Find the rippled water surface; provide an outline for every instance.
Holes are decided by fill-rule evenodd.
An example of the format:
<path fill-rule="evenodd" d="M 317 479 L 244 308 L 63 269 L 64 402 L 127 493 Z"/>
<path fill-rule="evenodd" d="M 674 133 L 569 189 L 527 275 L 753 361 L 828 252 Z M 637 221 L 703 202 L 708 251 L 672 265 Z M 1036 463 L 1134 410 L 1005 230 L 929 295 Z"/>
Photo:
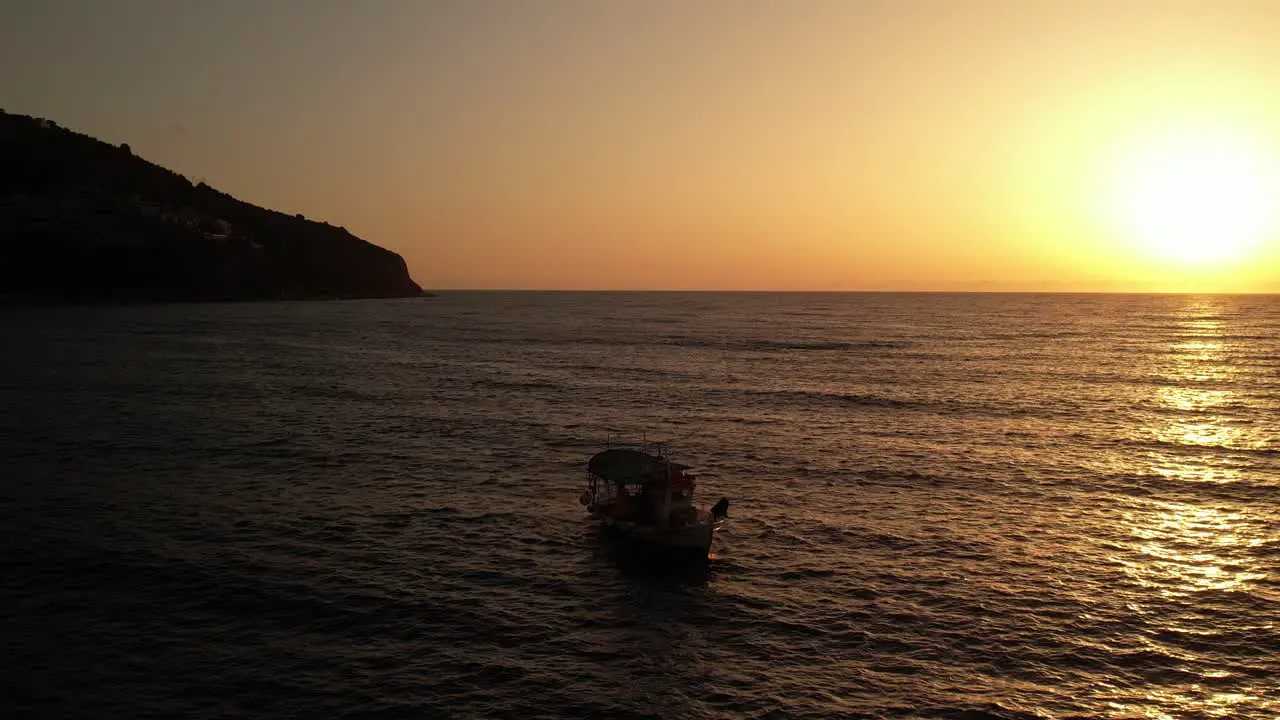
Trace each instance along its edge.
<path fill-rule="evenodd" d="M 1280 701 L 1280 298 L 1159 296 L 452 293 L 433 300 L 0 310 L 6 340 L 0 353 L 0 601 L 5 717 L 387 716 L 457 718 L 1277 718 Z M 623 565 L 577 505 L 586 459 L 611 436 L 667 438 L 677 458 L 699 467 L 703 501 L 729 496 L 733 505 L 708 569 L 658 574 Z"/>

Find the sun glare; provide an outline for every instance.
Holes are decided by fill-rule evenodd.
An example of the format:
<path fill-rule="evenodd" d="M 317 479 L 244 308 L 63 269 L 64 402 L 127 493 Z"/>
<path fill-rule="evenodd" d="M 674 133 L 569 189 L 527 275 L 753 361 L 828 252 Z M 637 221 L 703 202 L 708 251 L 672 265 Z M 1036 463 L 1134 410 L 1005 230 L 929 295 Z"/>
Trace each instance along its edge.
<path fill-rule="evenodd" d="M 1155 137 L 1136 146 L 1120 163 L 1108 192 L 1112 221 L 1124 238 L 1163 260 L 1197 264 L 1218 263 L 1245 259 L 1277 229 L 1277 203 L 1280 193 L 1275 164 L 1261 144 L 1237 133 L 1201 131 Z"/>

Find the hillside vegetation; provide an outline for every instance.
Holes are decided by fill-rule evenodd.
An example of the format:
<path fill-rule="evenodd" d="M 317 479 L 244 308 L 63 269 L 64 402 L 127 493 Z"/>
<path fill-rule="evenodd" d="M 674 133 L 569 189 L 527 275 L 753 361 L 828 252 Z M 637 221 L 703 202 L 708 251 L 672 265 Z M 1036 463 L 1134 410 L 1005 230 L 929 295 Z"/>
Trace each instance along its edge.
<path fill-rule="evenodd" d="M 0 295 L 13 299 L 80 302 L 113 301 L 134 302 L 407 297 L 424 295 L 399 255 L 354 236 L 345 229 L 252 205 L 134 155 L 128 145 L 112 145 L 38 118 L 0 113 Z"/>

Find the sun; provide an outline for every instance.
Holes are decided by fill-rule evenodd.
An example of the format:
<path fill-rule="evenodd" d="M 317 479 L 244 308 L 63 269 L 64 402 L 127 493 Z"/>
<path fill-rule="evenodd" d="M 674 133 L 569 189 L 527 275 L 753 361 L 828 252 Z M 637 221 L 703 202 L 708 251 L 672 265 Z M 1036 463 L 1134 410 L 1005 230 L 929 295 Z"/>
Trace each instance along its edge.
<path fill-rule="evenodd" d="M 1277 227 L 1277 206 L 1280 196 L 1276 167 L 1262 143 L 1240 132 L 1199 130 L 1151 136 L 1122 156 L 1107 192 L 1112 223 L 1123 237 L 1163 260 L 1193 264 L 1219 263 L 1246 259 Z"/>

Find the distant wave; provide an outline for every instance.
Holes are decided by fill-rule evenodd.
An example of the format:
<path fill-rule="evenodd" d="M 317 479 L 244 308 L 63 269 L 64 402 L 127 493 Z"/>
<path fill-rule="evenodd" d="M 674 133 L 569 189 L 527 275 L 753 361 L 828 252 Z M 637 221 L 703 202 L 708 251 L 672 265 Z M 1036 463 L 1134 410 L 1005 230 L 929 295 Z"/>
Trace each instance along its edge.
<path fill-rule="evenodd" d="M 869 395 L 826 391 L 792 390 L 742 389 L 741 392 L 748 395 L 793 401 L 806 404 L 815 402 L 853 405 L 897 409 L 928 409 L 928 404 Z"/>
<path fill-rule="evenodd" d="M 1215 444 L 1207 444 L 1188 442 L 1177 442 L 1176 441 L 1158 440 L 1120 440 L 1121 443 L 1135 446 L 1177 451 L 1181 453 L 1217 453 L 1236 454 L 1264 458 L 1280 457 L 1280 447 L 1255 447 Z"/>
<path fill-rule="evenodd" d="M 723 340 L 713 340 L 680 336 L 668 336 L 665 340 L 665 344 L 683 347 L 757 351 L 801 350 L 820 351 L 866 351 L 904 349 L 913 345 L 907 342 L 871 340 L 861 341 L 791 341 L 766 339 L 729 341 Z"/>
<path fill-rule="evenodd" d="M 1079 410 L 1063 404 L 1020 404 L 1014 401 L 996 402 L 981 400 L 968 401 L 959 399 L 916 400 L 850 392 L 815 390 L 740 388 L 727 391 L 741 393 L 749 397 L 766 398 L 785 404 L 804 407 L 821 406 L 846 406 L 922 412 L 944 415 L 972 417 L 1004 418 L 1035 417 L 1049 419 L 1078 414 Z"/>
<path fill-rule="evenodd" d="M 1229 342 L 1258 341 L 1271 341 L 1275 339 L 1274 336 L 1261 335 L 1257 334 L 1220 334 L 1196 332 L 1174 332 L 1173 337 L 1179 340 L 1195 340 Z"/>
<path fill-rule="evenodd" d="M 1065 479 L 1058 484 L 1073 493 L 1083 493 L 1116 494 L 1139 498 L 1180 498 L 1188 500 L 1212 499 L 1223 502 L 1252 502 L 1265 500 L 1280 488 L 1280 483 L 1268 480 L 1257 474 L 1242 471 L 1238 480 L 1224 482 L 1207 480 L 1199 481 L 1154 473 L 1121 473 L 1093 476 L 1081 476 Z"/>
<path fill-rule="evenodd" d="M 639 367 L 631 367 L 595 364 L 577 364 L 566 366 L 566 369 L 584 371 L 588 373 L 622 377 L 630 379 L 656 380 L 660 381 L 665 380 L 703 380 L 705 376 L 697 373 L 667 369 Z"/>
<path fill-rule="evenodd" d="M 510 380 L 485 378 L 475 380 L 471 382 L 472 387 L 483 388 L 527 390 L 553 390 L 561 388 L 557 383 L 541 380 Z"/>
<path fill-rule="evenodd" d="M 1280 386 L 1280 383 L 1263 383 L 1261 374 L 1235 376 L 1225 380 L 1208 379 L 1191 381 L 1185 379 L 1158 374 L 1147 368 L 1128 366 L 1118 366 L 1114 368 L 1085 370 L 1067 369 L 1063 370 L 1028 367 L 1006 368 L 1001 374 L 1008 379 L 1023 379 L 1041 381 L 1052 380 L 1069 381 L 1087 384 L 1128 385 L 1136 387 L 1156 387 L 1189 388 L 1206 391 L 1233 390 L 1250 390 L 1271 385 Z"/>
<path fill-rule="evenodd" d="M 506 346 L 515 343 L 531 345 L 568 346 L 647 347 L 662 346 L 729 351 L 767 352 L 786 351 L 871 352 L 909 349 L 920 346 L 918 342 L 895 340 L 853 340 L 849 341 L 753 339 L 728 339 L 669 335 L 650 339 L 634 336 L 615 336 L 586 335 L 578 337 L 566 337 L 550 338 L 544 336 L 530 337 L 511 336 L 502 338 L 479 336 L 467 340 L 468 344 Z"/>

